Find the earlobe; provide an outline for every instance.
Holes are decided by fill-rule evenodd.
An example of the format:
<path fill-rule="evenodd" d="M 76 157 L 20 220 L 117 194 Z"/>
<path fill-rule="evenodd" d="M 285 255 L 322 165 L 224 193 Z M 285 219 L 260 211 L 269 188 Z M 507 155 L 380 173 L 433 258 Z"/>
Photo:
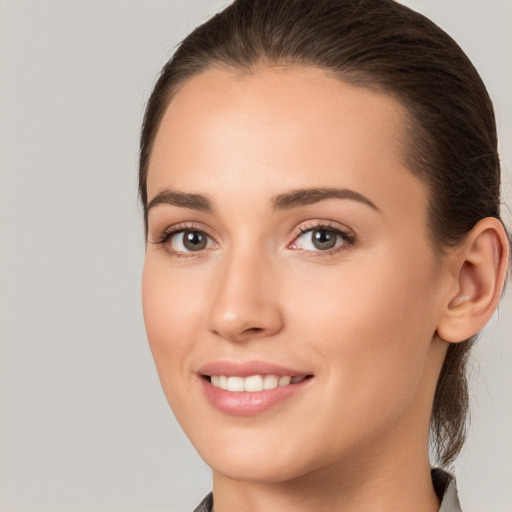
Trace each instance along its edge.
<path fill-rule="evenodd" d="M 451 264 L 453 268 L 452 275 L 456 281 L 445 298 L 444 304 L 437 331 L 438 335 L 447 342 L 455 343 L 463 341 L 473 336 L 481 330 L 491 318 L 500 300 L 507 272 L 509 257 L 509 244 L 506 232 L 501 222 L 494 218 L 485 218 L 478 222 L 468 235 L 462 245 L 448 257 L 452 259 Z"/>

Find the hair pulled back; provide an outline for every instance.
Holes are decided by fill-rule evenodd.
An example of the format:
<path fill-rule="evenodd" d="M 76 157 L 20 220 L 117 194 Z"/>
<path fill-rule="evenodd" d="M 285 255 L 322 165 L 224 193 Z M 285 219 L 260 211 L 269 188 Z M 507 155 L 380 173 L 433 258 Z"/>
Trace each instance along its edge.
<path fill-rule="evenodd" d="M 153 144 L 163 115 L 174 94 L 190 78 L 214 66 L 223 66 L 249 73 L 260 65 L 303 65 L 321 68 L 345 82 L 390 94 L 405 106 L 409 116 L 407 131 L 405 162 L 409 169 L 428 185 L 430 193 L 428 218 L 429 230 L 434 248 L 441 253 L 458 244 L 480 219 L 487 217 L 499 217 L 500 195 L 500 172 L 495 121 L 492 104 L 483 82 L 467 57 L 453 39 L 427 18 L 392 0 L 238 0 L 193 31 L 180 45 L 174 55 L 164 67 L 148 102 L 141 135 L 139 171 L 139 189 L 147 229 L 147 173 Z M 449 465 L 459 453 L 465 440 L 468 409 L 468 391 L 465 366 L 473 339 L 450 345 L 436 388 L 431 421 L 431 439 L 440 465 Z"/>

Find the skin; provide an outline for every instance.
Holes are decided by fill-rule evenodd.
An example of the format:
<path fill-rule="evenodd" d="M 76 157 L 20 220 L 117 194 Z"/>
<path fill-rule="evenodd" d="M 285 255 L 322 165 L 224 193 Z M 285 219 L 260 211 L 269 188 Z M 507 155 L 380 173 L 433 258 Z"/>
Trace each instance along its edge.
<path fill-rule="evenodd" d="M 150 201 L 165 189 L 207 196 L 213 211 L 162 203 L 150 208 L 147 252 L 143 276 L 143 306 L 148 337 L 164 392 L 180 424 L 204 460 L 213 469 L 215 511 L 248 510 L 436 511 L 440 505 L 431 485 L 428 452 L 428 427 L 435 385 L 448 344 L 437 335 L 450 296 L 456 296 L 461 259 L 440 260 L 431 245 L 426 222 L 428 188 L 403 165 L 405 111 L 392 97 L 340 82 L 317 68 L 267 67 L 246 75 L 223 69 L 211 69 L 189 80 L 172 99 L 157 134 L 149 168 L 147 193 Z M 297 369 L 314 377 L 295 395 L 259 415 L 244 417 L 221 413 L 206 400 L 197 371 L 204 364 L 221 359 L 236 362 L 262 360 Z M 270 205 L 275 197 L 301 188 L 342 188 L 358 192 L 374 204 L 375 208 L 358 200 L 333 198 L 278 210 Z M 349 233 L 353 240 L 338 238 L 335 252 L 318 250 L 296 229 L 323 224 Z M 156 244 L 166 230 L 185 227 L 206 232 L 211 240 L 205 250 L 185 252 L 178 235 Z"/>

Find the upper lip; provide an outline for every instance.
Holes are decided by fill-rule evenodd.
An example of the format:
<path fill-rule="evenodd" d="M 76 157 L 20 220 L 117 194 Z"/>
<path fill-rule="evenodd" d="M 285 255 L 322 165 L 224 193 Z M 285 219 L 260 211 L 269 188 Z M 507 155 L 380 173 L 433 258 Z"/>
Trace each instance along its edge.
<path fill-rule="evenodd" d="M 202 366 L 198 370 L 198 374 L 211 376 L 211 375 L 234 376 L 247 377 L 253 375 L 263 375 L 268 374 L 280 376 L 288 376 L 292 377 L 305 375 L 309 375 L 310 373 L 278 365 L 268 362 L 258 360 L 242 362 L 234 362 L 221 360 L 208 363 Z"/>

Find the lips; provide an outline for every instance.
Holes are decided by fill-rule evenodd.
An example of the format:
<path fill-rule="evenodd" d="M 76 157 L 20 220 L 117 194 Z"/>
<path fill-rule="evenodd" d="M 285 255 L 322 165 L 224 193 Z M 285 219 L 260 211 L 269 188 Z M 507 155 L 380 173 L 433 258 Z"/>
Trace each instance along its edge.
<path fill-rule="evenodd" d="M 297 395 L 311 381 L 313 374 L 260 361 L 253 361 L 242 363 L 234 363 L 226 361 L 219 361 L 202 366 L 198 372 L 202 378 L 201 382 L 203 390 L 210 404 L 220 411 L 229 414 L 239 416 L 249 416 L 259 414 L 264 412 L 280 402 Z"/>
<path fill-rule="evenodd" d="M 302 375 L 306 375 L 309 373 L 298 370 L 262 361 L 256 360 L 238 363 L 227 361 L 218 361 L 206 364 L 199 368 L 198 373 L 202 375 L 215 375 L 238 376 L 245 377 L 260 374 L 272 374 L 280 376 L 288 376 L 293 377 Z"/>

